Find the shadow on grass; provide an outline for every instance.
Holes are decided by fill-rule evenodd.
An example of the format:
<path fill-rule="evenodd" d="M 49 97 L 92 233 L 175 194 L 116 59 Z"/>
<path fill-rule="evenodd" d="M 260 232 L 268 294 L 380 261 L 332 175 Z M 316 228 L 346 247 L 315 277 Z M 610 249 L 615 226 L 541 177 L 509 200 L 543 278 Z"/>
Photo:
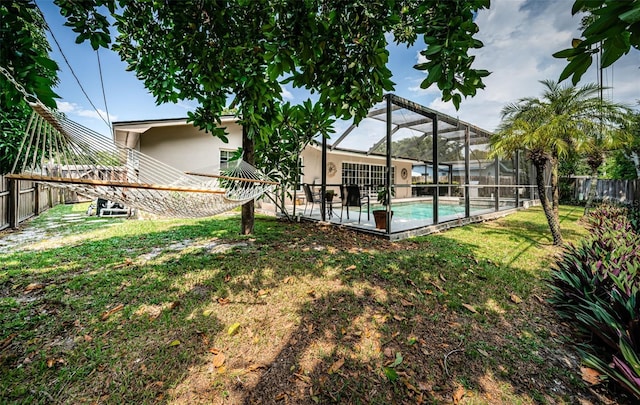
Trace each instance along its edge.
<path fill-rule="evenodd" d="M 15 402 L 99 402 L 270 403 L 428 403 L 451 401 L 457 394 L 502 403 L 564 400 L 571 403 L 589 396 L 576 379 L 576 360 L 564 349 L 561 332 L 547 306 L 533 296 L 541 286 L 520 270 L 476 256 L 475 246 L 438 236 L 393 243 L 319 225 L 282 223 L 272 219 L 258 219 L 254 238 L 238 236 L 238 218 L 196 221 L 187 225 L 170 223 L 160 230 L 130 230 L 133 235 L 101 236 L 69 246 L 0 256 L 0 298 L 3 347 L 0 366 L 3 377 L 0 389 L 3 397 Z M 512 293 L 520 294 L 522 302 L 513 302 Z M 219 353 L 226 355 L 224 365 L 220 365 Z M 240 323 L 236 333 L 228 328 Z"/>

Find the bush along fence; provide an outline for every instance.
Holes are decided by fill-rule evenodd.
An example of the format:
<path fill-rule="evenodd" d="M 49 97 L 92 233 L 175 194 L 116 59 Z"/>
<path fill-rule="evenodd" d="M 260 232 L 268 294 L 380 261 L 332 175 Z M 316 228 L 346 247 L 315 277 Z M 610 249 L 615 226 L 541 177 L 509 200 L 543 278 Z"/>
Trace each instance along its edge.
<path fill-rule="evenodd" d="M 640 401 L 640 206 L 622 207 L 605 205 L 592 212 L 588 217 L 591 234 L 576 246 L 569 245 L 552 272 L 551 283 L 553 294 L 551 301 L 562 318 L 573 324 L 586 342 L 579 347 L 584 365 L 601 372 L 603 380 L 609 378 L 619 384 Z"/>
<path fill-rule="evenodd" d="M 19 224 L 47 209 L 63 202 L 63 196 L 59 189 L 46 186 L 36 183 L 28 181 L 9 180 L 0 174 L 0 230 L 8 228 L 17 228 Z"/>

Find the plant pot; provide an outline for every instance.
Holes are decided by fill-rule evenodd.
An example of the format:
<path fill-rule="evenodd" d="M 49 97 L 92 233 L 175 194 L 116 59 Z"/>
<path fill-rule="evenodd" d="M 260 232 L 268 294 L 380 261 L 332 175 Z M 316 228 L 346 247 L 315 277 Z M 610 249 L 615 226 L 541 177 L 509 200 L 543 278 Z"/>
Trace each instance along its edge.
<path fill-rule="evenodd" d="M 373 213 L 374 218 L 376 226 L 377 229 L 386 230 L 386 218 L 387 220 L 386 214 L 386 210 L 374 210 Z M 391 218 L 393 215 L 393 211 L 391 211 Z"/>

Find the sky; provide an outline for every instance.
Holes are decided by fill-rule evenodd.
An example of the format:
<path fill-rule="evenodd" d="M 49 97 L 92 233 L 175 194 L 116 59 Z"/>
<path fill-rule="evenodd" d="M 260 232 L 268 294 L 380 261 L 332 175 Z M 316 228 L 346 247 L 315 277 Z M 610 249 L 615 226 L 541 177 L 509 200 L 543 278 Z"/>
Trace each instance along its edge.
<path fill-rule="evenodd" d="M 525 97 L 539 97 L 543 90 L 541 80 L 556 80 L 567 62 L 550 56 L 555 52 L 569 47 L 572 38 L 578 38 L 580 17 L 571 15 L 572 0 L 491 0 L 491 8 L 478 13 L 476 20 L 480 30 L 476 37 L 484 43 L 484 47 L 472 53 L 477 57 L 473 67 L 493 72 L 484 80 L 486 88 L 478 91 L 476 97 L 464 99 L 458 112 L 450 102 L 443 102 L 438 88 L 421 89 L 420 84 L 426 73 L 413 69 L 414 64 L 424 61 L 418 52 L 424 47 L 389 46 L 389 67 L 393 74 L 392 80 L 397 84 L 393 93 L 490 131 L 494 131 L 500 122 L 500 111 L 505 105 Z M 126 72 L 126 64 L 111 50 L 101 49 L 98 55 L 87 43 L 75 44 L 76 34 L 63 25 L 65 20 L 51 0 L 35 0 L 60 46 L 62 54 L 49 33 L 49 40 L 53 47 L 52 58 L 58 62 L 60 84 L 55 90 L 61 97 L 57 107 L 73 120 L 102 134 L 110 134 L 111 130 L 105 121 L 108 113 L 110 122 L 187 117 L 187 112 L 197 107 L 193 101 L 185 101 L 175 104 L 156 105 L 154 98 L 132 72 Z M 633 49 L 604 72 L 605 98 L 629 105 L 637 110 L 640 99 L 640 51 Z M 305 91 L 287 86 L 283 88 L 283 98 L 294 103 L 303 102 L 309 96 Z M 593 65 L 578 85 L 597 81 L 597 70 Z M 347 123 L 337 123 L 336 130 L 346 128 Z M 84 89 L 91 103 L 83 93 Z"/>

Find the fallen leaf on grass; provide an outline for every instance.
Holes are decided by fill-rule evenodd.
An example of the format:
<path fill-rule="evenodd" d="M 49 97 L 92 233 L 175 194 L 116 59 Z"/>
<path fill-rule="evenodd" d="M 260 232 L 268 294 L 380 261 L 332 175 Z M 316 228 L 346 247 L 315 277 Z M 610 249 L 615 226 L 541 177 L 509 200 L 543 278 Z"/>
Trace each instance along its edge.
<path fill-rule="evenodd" d="M 430 391 L 432 389 L 431 385 L 429 385 L 423 382 L 418 382 L 418 388 L 422 391 Z"/>
<path fill-rule="evenodd" d="M 239 328 L 241 327 L 240 323 L 235 323 L 229 327 L 228 331 L 228 335 L 231 336 L 232 336 L 237 333 Z"/>
<path fill-rule="evenodd" d="M 229 304 L 230 302 L 231 301 L 227 298 L 218 298 L 217 301 L 219 304 L 223 306 Z"/>
<path fill-rule="evenodd" d="M 477 349 L 478 352 L 485 357 L 490 357 L 490 355 L 485 350 L 481 349 Z"/>
<path fill-rule="evenodd" d="M 17 333 L 13 333 L 1 341 L 0 342 L 0 350 L 4 350 L 11 342 L 17 335 Z"/>
<path fill-rule="evenodd" d="M 400 301 L 403 306 L 407 306 L 409 307 L 414 306 L 414 304 L 406 300 L 401 298 Z"/>
<path fill-rule="evenodd" d="M 445 277 L 441 274 L 439 274 L 439 278 L 444 282 L 445 282 L 447 281 Z"/>
<path fill-rule="evenodd" d="M 24 291 L 25 293 L 36 290 L 41 289 L 45 287 L 45 284 L 39 283 L 30 283 L 30 284 L 26 286 Z"/>
<path fill-rule="evenodd" d="M 164 382 L 162 381 L 156 381 L 151 383 L 150 383 L 145 386 L 145 390 L 149 391 L 152 390 L 156 390 L 160 389 L 164 386 Z"/>
<path fill-rule="evenodd" d="M 468 310 L 473 313 L 478 313 L 474 306 L 467 304 L 462 304 L 462 306 Z"/>
<path fill-rule="evenodd" d="M 345 271 L 355 270 L 356 269 L 356 265 L 352 265 L 346 268 L 345 267 Z"/>
<path fill-rule="evenodd" d="M 129 266 L 133 263 L 132 259 L 128 258 L 126 258 L 124 263 L 119 264 L 113 267 L 113 269 L 119 269 L 124 267 Z"/>
<path fill-rule="evenodd" d="M 279 401 L 284 400 L 287 396 L 287 394 L 283 392 L 276 395 L 277 396 L 273 399 L 276 401 Z"/>
<path fill-rule="evenodd" d="M 178 339 L 174 339 L 176 340 L 171 341 L 168 346 L 171 347 L 177 346 L 181 344 L 181 343 Z"/>
<path fill-rule="evenodd" d="M 384 373 L 388 380 L 392 382 L 396 381 L 398 378 L 398 374 L 393 368 L 387 367 L 382 367 Z"/>
<path fill-rule="evenodd" d="M 258 291 L 257 294 L 259 298 L 265 298 L 268 294 L 269 296 L 270 291 L 268 290 L 264 290 L 262 289 Z"/>
<path fill-rule="evenodd" d="M 518 304 L 522 302 L 522 299 L 518 296 L 515 294 L 511 294 L 510 296 L 510 300 L 516 304 Z"/>
<path fill-rule="evenodd" d="M 48 358 L 50 359 L 47 359 L 47 366 L 48 368 L 52 368 L 53 366 L 61 364 L 61 365 L 65 365 L 66 363 L 66 361 L 64 359 L 60 358 L 55 358 L 57 359 L 52 358 Z"/>
<path fill-rule="evenodd" d="M 212 363 L 213 361 L 213 366 L 217 368 L 221 367 L 224 363 L 226 359 L 225 355 L 223 353 L 219 352 L 214 357 Z"/>
<path fill-rule="evenodd" d="M 307 385 L 311 383 L 311 378 L 305 375 L 300 374 L 298 373 L 294 373 L 294 376 L 299 379 Z"/>
<path fill-rule="evenodd" d="M 285 284 L 287 284 L 292 283 L 293 279 L 291 276 L 289 276 L 284 279 L 283 279 L 282 283 Z"/>
<path fill-rule="evenodd" d="M 400 352 L 396 352 L 395 360 L 394 361 L 390 366 L 391 368 L 396 367 L 402 363 L 403 359 L 403 357 L 401 353 Z"/>
<path fill-rule="evenodd" d="M 211 309 L 207 309 L 203 311 L 202 315 L 205 317 L 209 317 L 215 312 Z"/>
<path fill-rule="evenodd" d="M 101 317 L 102 321 L 104 321 L 110 317 L 113 314 L 123 309 L 124 307 L 124 305 L 122 304 L 118 304 L 117 306 L 103 313 Z"/>
<path fill-rule="evenodd" d="M 264 368 L 265 366 L 261 364 L 255 364 L 246 368 L 247 373 L 248 372 L 252 372 L 259 369 Z"/>
<path fill-rule="evenodd" d="M 453 396 L 453 403 L 455 404 L 459 404 L 463 397 L 465 396 L 466 392 L 464 388 L 463 387 L 459 387 L 454 391 Z"/>
<path fill-rule="evenodd" d="M 336 372 L 343 366 L 345 360 L 343 359 L 345 358 L 341 358 L 332 364 L 328 371 L 329 374 L 332 374 Z"/>
<path fill-rule="evenodd" d="M 410 383 L 407 379 L 403 378 L 402 381 L 406 387 L 406 388 L 419 394 L 420 392 L 415 386 Z"/>
<path fill-rule="evenodd" d="M 595 385 L 600 383 L 601 381 L 599 372 L 593 369 L 586 367 L 582 367 L 580 368 L 582 380 L 590 384 Z"/>
<path fill-rule="evenodd" d="M 444 288 L 434 282 L 430 282 L 430 284 L 434 286 L 437 290 L 443 293 L 445 293 L 446 292 Z"/>

